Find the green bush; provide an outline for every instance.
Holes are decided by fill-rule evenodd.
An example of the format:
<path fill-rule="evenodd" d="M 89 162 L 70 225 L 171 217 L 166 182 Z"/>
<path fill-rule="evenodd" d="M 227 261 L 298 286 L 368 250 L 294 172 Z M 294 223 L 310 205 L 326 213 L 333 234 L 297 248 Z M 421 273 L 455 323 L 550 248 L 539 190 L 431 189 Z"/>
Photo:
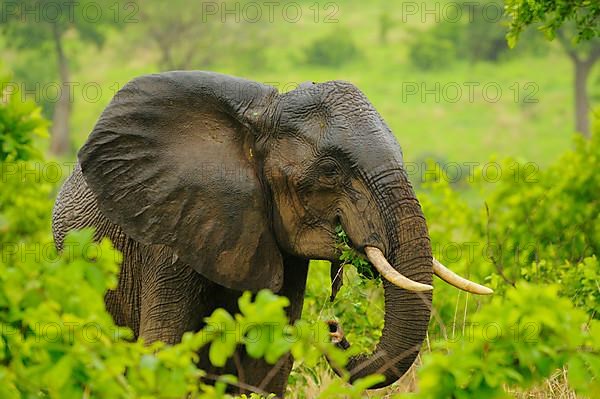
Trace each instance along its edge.
<path fill-rule="evenodd" d="M 575 308 L 568 299 L 558 296 L 558 287 L 519 283 L 516 288 L 511 288 L 504 297 L 497 297 L 474 316 L 462 339 L 452 342 L 445 341 L 431 354 L 425 357 L 424 365 L 419 371 L 420 392 L 411 398 L 507 398 L 506 387 L 527 388 L 547 378 L 558 368 L 569 366 L 569 385 L 579 393 L 595 397 L 600 393 L 600 323 L 594 320 L 588 324 L 588 317 L 581 309 Z"/>
<path fill-rule="evenodd" d="M 131 331 L 115 325 L 105 308 L 103 298 L 106 290 L 115 287 L 121 256 L 106 239 L 97 244 L 93 242 L 93 230 L 68 233 L 61 256 L 50 249 L 37 254 L 41 259 L 25 255 L 2 258 L 0 269 L 0 397 L 7 398 L 31 397 L 68 398 L 92 397 L 103 398 L 172 397 L 222 398 L 227 385 L 237 386 L 237 379 L 231 376 L 218 377 L 215 387 L 204 384 L 200 378 L 206 374 L 195 366 L 198 348 L 210 344 L 209 357 L 214 366 L 223 366 L 238 345 L 244 345 L 250 357 L 264 358 L 273 365 L 284 354 L 291 351 L 295 359 L 313 367 L 324 354 L 340 366 L 345 364 L 348 355 L 330 343 L 328 329 L 323 322 L 298 321 L 295 326 L 289 326 L 285 312 L 288 300 L 264 289 L 253 299 L 249 292 L 239 298 L 240 314 L 231 315 L 221 308 L 205 319 L 207 326 L 197 333 L 186 333 L 179 345 L 168 346 L 159 342 L 146 346 L 142 341 L 130 342 Z M 356 397 L 380 378 L 373 376 L 349 386 L 338 383 L 332 385 L 329 392 L 346 397 Z M 261 340 L 255 340 L 258 331 L 262 331 Z M 230 334 L 238 330 L 243 334 Z"/>
<path fill-rule="evenodd" d="M 315 40 L 305 49 L 305 60 L 308 64 L 325 66 L 330 67 L 337 67 L 356 59 L 359 55 L 359 51 L 353 40 L 350 32 L 344 30 L 338 29 L 325 36 Z"/>
<path fill-rule="evenodd" d="M 409 54 L 411 61 L 416 67 L 427 70 L 441 69 L 453 62 L 458 58 L 460 52 L 460 48 L 461 37 L 465 35 L 464 24 L 459 23 L 442 22 L 425 31 L 414 32 L 412 40 L 410 41 Z"/>
<path fill-rule="evenodd" d="M 600 132 L 596 132 L 590 141 L 575 136 L 575 149 L 566 152 L 555 164 L 537 173 L 534 181 L 526 181 L 525 176 L 507 175 L 489 197 L 490 220 L 488 232 L 494 241 L 501 244 L 496 251 L 497 262 L 506 265 L 505 276 L 514 281 L 521 278 L 535 282 L 554 282 L 561 278 L 562 272 L 581 262 L 584 258 L 600 253 L 600 203 L 597 196 L 600 191 L 600 176 L 597 172 L 600 167 Z"/>
<path fill-rule="evenodd" d="M 47 130 L 48 122 L 42 117 L 40 108 L 30 101 L 22 101 L 20 93 L 16 92 L 10 93 L 0 93 L 0 159 L 0 169 L 2 189 L 0 191 L 0 239 L 12 241 L 20 237 L 40 236 L 40 232 L 47 231 L 49 215 L 52 208 L 50 196 L 54 186 L 41 179 L 42 167 L 41 143 L 37 140 L 48 136 Z"/>
<path fill-rule="evenodd" d="M 500 14 L 503 9 L 503 2 L 496 0 L 489 0 L 479 3 L 465 1 L 454 4 L 458 7 L 456 13 L 450 12 L 451 7 L 444 7 L 445 12 L 441 12 L 440 21 L 426 30 L 414 33 L 414 38 L 410 44 L 409 53 L 412 63 L 419 68 L 427 70 L 441 69 L 458 60 L 463 60 L 473 63 L 480 61 L 496 62 L 526 52 L 538 54 L 546 50 L 544 43 L 535 36 L 528 33 L 527 40 L 523 41 L 523 46 L 516 51 L 510 50 L 505 37 L 506 33 L 505 20 Z"/>
<path fill-rule="evenodd" d="M 429 70 L 440 69 L 448 65 L 457 58 L 457 51 L 453 40 L 445 37 L 440 37 L 439 31 L 434 28 L 431 32 L 426 32 L 420 33 L 411 45 L 409 52 L 413 64 L 419 68 Z M 454 27 L 453 24 L 448 26 Z"/>
<path fill-rule="evenodd" d="M 20 92 L 11 90 L 14 88 L 2 84 L 0 95 L 0 162 L 15 161 L 24 161 L 40 157 L 39 148 L 34 141 L 38 137 L 47 137 L 47 132 L 48 122 L 42 117 L 40 108 L 32 101 L 22 101 Z M 11 81 L 6 73 L 3 77 L 0 73 L 0 80 L 2 83 Z"/>

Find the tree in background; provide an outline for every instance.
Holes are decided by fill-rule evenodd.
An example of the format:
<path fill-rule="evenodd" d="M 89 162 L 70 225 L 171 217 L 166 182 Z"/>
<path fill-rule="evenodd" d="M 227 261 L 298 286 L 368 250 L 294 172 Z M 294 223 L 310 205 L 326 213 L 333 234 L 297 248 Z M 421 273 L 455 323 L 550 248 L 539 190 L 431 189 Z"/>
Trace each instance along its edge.
<path fill-rule="evenodd" d="M 572 62 L 574 71 L 574 88 L 575 110 L 575 130 L 586 137 L 590 138 L 590 121 L 589 114 L 591 110 L 588 89 L 588 83 L 589 77 L 594 66 L 600 58 L 600 38 L 596 37 L 590 39 L 586 42 L 573 43 L 571 36 L 566 33 L 567 27 L 566 26 L 557 31 L 557 37 L 563 48 Z"/>
<path fill-rule="evenodd" d="M 268 31 L 264 22 L 269 19 L 266 8 L 255 2 L 249 1 L 190 2 L 183 0 L 172 0 L 168 2 L 141 2 L 139 13 L 142 42 L 148 42 L 159 51 L 159 69 L 166 70 L 199 69 L 208 67 L 229 57 L 234 57 L 237 64 L 246 64 L 250 68 L 254 69 L 262 66 L 264 57 L 265 43 L 268 39 Z"/>
<path fill-rule="evenodd" d="M 379 40 L 382 45 L 387 44 L 389 31 L 393 27 L 394 23 L 390 15 L 389 11 L 383 10 L 379 16 Z"/>
<path fill-rule="evenodd" d="M 600 2 L 591 0 L 505 0 L 505 11 L 511 19 L 509 26 L 508 40 L 511 47 L 515 45 L 521 33 L 532 24 L 541 23 L 539 29 L 543 31 L 549 39 L 553 39 L 561 27 L 567 22 L 574 22 L 576 29 L 576 42 L 589 40 L 595 37 L 600 37 Z"/>
<path fill-rule="evenodd" d="M 212 39 L 213 33 L 216 30 L 212 19 L 204 21 L 200 11 L 204 5 L 200 2 L 187 2 L 180 0 L 176 0 L 168 2 L 149 2 L 142 4 L 139 13 L 144 33 L 144 37 L 148 40 L 158 49 L 160 56 L 158 63 L 160 68 L 164 70 L 177 70 L 190 69 L 194 64 L 205 65 L 210 64 L 212 55 L 207 51 L 203 50 Z"/>
<path fill-rule="evenodd" d="M 510 19 L 509 30 L 507 37 L 510 47 L 515 47 L 521 33 L 531 25 L 538 25 L 538 29 L 542 31 L 549 40 L 557 38 L 573 63 L 574 69 L 575 129 L 586 137 L 590 137 L 590 126 L 589 115 L 590 105 L 587 84 L 588 79 L 594 65 L 600 58 L 600 2 L 588 0 L 571 0 L 567 1 L 545 0 L 507 0 L 505 9 Z"/>
<path fill-rule="evenodd" d="M 487 0 L 482 2 L 464 1 L 452 3 L 457 9 L 455 15 L 438 16 L 440 20 L 426 30 L 417 32 L 410 43 L 409 54 L 414 65 L 422 69 L 430 70 L 446 68 L 450 63 L 461 60 L 465 60 L 473 64 L 479 62 L 499 62 L 526 53 L 540 53 L 546 50 L 545 46 L 540 46 L 541 39 L 529 34 L 524 46 L 520 46 L 519 51 L 511 51 L 506 42 L 506 30 L 503 25 L 507 19 L 502 15 L 503 3 L 499 0 Z"/>
<path fill-rule="evenodd" d="M 86 43 L 90 43 L 99 47 L 103 44 L 108 27 L 117 26 L 129 20 L 134 21 L 136 8 L 133 2 L 124 3 L 111 0 L 79 0 L 75 2 L 54 2 L 43 0 L 8 0 L 3 2 L 0 12 L 0 27 L 8 46 L 20 51 L 33 50 L 42 53 L 51 49 L 57 66 L 59 87 L 52 117 L 52 134 L 50 150 L 54 155 L 64 155 L 70 150 L 69 123 L 72 103 L 71 70 L 69 55 L 65 49 L 66 39 L 74 36 Z"/>

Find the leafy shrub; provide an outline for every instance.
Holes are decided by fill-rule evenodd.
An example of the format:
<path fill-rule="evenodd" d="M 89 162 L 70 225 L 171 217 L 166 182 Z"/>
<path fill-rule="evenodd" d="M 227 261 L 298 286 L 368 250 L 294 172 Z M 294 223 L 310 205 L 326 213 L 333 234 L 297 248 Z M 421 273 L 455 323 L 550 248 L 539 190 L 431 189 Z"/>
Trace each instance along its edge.
<path fill-rule="evenodd" d="M 568 269 L 569 265 L 580 263 L 584 258 L 600 253 L 600 204 L 597 193 L 600 192 L 600 176 L 597 171 L 600 166 L 600 132 L 596 132 L 589 141 L 575 136 L 575 148 L 565 153 L 554 165 L 537 173 L 536 182 L 528 182 L 522 179 L 508 173 L 489 198 L 490 216 L 489 233 L 494 241 L 501 244 L 497 252 L 497 261 L 506 265 L 506 276 L 514 281 L 522 277 L 535 282 L 554 282 L 561 277 L 561 269 Z"/>
<path fill-rule="evenodd" d="M 519 283 L 516 288 L 511 288 L 504 297 L 497 297 L 473 317 L 468 333 L 462 339 L 452 342 L 445 341 L 440 344 L 442 348 L 425 357 L 424 365 L 418 372 L 421 391 L 412 398 L 506 398 L 505 386 L 515 386 L 526 388 L 548 377 L 558 368 L 570 366 L 569 383 L 579 393 L 596 397 L 600 392 L 600 324 L 594 320 L 587 326 L 588 318 L 582 310 L 574 307 L 568 299 L 558 296 L 558 286 L 537 286 L 526 283 Z"/>
<path fill-rule="evenodd" d="M 359 51 L 352 38 L 350 32 L 338 29 L 325 36 L 315 40 L 305 49 L 305 61 L 310 64 L 332 67 L 337 67 L 349 62 L 358 57 Z"/>
<path fill-rule="evenodd" d="M 464 27 L 465 23 L 453 23 L 445 21 L 435 25 L 427 30 L 414 33 L 414 39 L 410 42 L 409 53 L 410 59 L 414 65 L 422 69 L 431 70 L 443 68 L 453 62 L 457 59 L 461 40 L 461 36 L 465 34 Z"/>
<path fill-rule="evenodd" d="M 46 182 L 41 177 L 41 158 L 40 143 L 35 140 L 47 137 L 48 122 L 41 116 L 41 110 L 32 101 L 21 102 L 20 93 L 0 93 L 0 128 L 0 167 L 2 190 L 0 190 L 0 239 L 13 241 L 19 237 L 38 235 L 42 231 L 47 230 L 47 222 L 52 206 L 50 198 L 54 185 Z"/>
<path fill-rule="evenodd" d="M 97 244 L 92 241 L 93 231 L 70 232 L 65 241 L 65 249 L 61 256 L 49 249 L 40 260 L 26 257 L 13 257 L 0 263 L 0 348 L 0 397 L 17 398 L 26 395 L 62 398 L 96 397 L 105 398 L 153 397 L 161 398 L 184 397 L 189 394 L 199 398 L 223 398 L 227 384 L 237 386 L 237 380 L 231 376 L 218 377 L 216 386 L 208 386 L 199 378 L 206 374 L 195 366 L 198 348 L 210 344 L 209 357 L 214 366 L 223 366 L 238 345 L 244 345 L 249 356 L 265 359 L 272 364 L 290 350 L 295 358 L 313 366 L 324 355 L 342 367 L 348 355 L 330 343 L 327 326 L 321 322 L 310 324 L 302 319 L 293 326 L 288 325 L 285 308 L 289 303 L 287 298 L 279 297 L 266 290 L 259 292 L 254 300 L 248 291 L 239 298 L 240 314 L 233 316 L 221 308 L 205 319 L 207 326 L 197 333 L 186 333 L 179 345 L 168 346 L 159 342 L 145 347 L 142 341 L 130 342 L 131 330 L 116 326 L 104 306 L 103 297 L 106 289 L 115 288 L 121 256 L 106 239 Z M 377 375 L 348 386 L 335 383 L 329 391 L 344 396 L 355 397 L 380 379 Z M 244 334 L 230 334 L 237 330 Z M 263 332 L 257 341 L 258 331 Z"/>
<path fill-rule="evenodd" d="M 441 21 L 422 32 L 415 32 L 415 36 L 410 45 L 409 54 L 414 65 L 422 69 L 431 70 L 442 68 L 457 60 L 466 60 L 472 63 L 480 61 L 488 61 L 493 62 L 527 52 L 538 54 L 546 49 L 538 38 L 529 34 L 518 52 L 510 51 L 505 37 L 506 31 L 503 25 L 504 19 L 501 15 L 503 4 L 497 0 L 489 0 L 485 2 L 478 3 L 466 1 L 454 4 L 457 8 L 456 14 L 449 12 L 445 6 L 445 10 L 440 17 Z"/>
<path fill-rule="evenodd" d="M 600 313 L 600 290 L 598 286 L 600 279 L 600 265 L 597 258 L 595 257 L 586 258 L 575 266 L 568 263 L 563 266 L 563 271 L 560 275 L 561 279 L 561 294 L 570 299 L 574 305 L 585 310 L 591 315 L 597 318 Z"/>
<path fill-rule="evenodd" d="M 11 92 L 12 88 L 2 86 L 4 92 L 0 92 L 0 162 L 13 161 L 23 161 L 38 157 L 40 156 L 39 150 L 34 144 L 35 137 L 46 137 L 48 122 L 42 117 L 40 108 L 33 101 L 21 101 L 20 93 L 15 91 Z M 8 82 L 11 80 L 5 76 L 0 76 L 2 82 Z"/>

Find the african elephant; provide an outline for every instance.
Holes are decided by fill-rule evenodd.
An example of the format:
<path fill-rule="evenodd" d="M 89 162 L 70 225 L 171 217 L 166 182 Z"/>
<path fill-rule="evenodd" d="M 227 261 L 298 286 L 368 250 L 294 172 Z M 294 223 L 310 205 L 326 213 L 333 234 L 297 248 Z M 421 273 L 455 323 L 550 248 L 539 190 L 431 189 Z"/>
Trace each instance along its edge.
<path fill-rule="evenodd" d="M 97 238 L 109 237 L 124 256 L 117 289 L 106 293 L 106 305 L 117 324 L 130 327 L 138 338 L 177 343 L 185 332 L 202 328 L 204 318 L 219 306 L 235 313 L 241 291 L 267 288 L 291 300 L 287 311 L 292 324 L 301 314 L 309 259 L 338 260 L 335 226 L 342 225 L 355 249 L 367 255 L 384 278 L 385 326 L 375 352 L 353 357 L 347 366 L 353 380 L 378 371 L 386 377 L 379 387 L 395 382 L 414 362 L 429 325 L 433 271 L 451 283 L 482 294 L 486 289 L 457 276 L 433 260 L 425 218 L 404 169 L 401 149 L 389 128 L 362 92 L 350 83 L 338 81 L 304 85 L 283 95 L 268 85 L 215 73 L 196 71 L 177 71 L 137 77 L 122 88 L 104 111 L 78 154 L 78 166 L 62 187 L 53 210 L 53 233 L 59 250 L 67 230 L 95 226 Z M 245 382 L 282 396 L 292 364 L 290 357 L 274 367 L 240 353 Z M 211 369 L 205 356 L 201 356 L 201 367 Z M 235 367 L 225 371 L 236 374 Z"/>

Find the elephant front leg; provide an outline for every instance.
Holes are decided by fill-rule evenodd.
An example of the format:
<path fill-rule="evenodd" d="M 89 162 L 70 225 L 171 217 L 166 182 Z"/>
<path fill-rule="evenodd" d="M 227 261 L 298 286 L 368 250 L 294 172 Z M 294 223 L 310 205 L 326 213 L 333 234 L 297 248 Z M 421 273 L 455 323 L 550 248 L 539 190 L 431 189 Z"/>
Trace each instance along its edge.
<path fill-rule="evenodd" d="M 280 397 L 284 395 L 287 385 L 287 381 L 293 365 L 293 359 L 290 353 L 283 356 L 275 365 L 271 365 L 262 359 L 254 359 L 250 357 L 242 350 L 238 350 L 242 373 L 238 373 L 238 379 L 243 375 L 245 383 L 266 392 L 273 393 Z M 290 325 L 300 318 L 303 305 L 309 260 L 289 256 L 284 259 L 284 280 L 282 289 L 277 294 L 288 298 L 290 302 L 290 306 L 286 308 Z"/>
<path fill-rule="evenodd" d="M 203 317 L 207 316 L 210 311 L 207 298 L 209 286 L 212 284 L 186 264 L 177 259 L 171 252 L 161 248 L 156 249 L 143 263 L 140 305 L 140 323 L 139 336 L 149 343 L 160 340 L 168 344 L 174 344 L 179 343 L 183 334 L 188 331 L 195 331 L 201 328 Z"/>

